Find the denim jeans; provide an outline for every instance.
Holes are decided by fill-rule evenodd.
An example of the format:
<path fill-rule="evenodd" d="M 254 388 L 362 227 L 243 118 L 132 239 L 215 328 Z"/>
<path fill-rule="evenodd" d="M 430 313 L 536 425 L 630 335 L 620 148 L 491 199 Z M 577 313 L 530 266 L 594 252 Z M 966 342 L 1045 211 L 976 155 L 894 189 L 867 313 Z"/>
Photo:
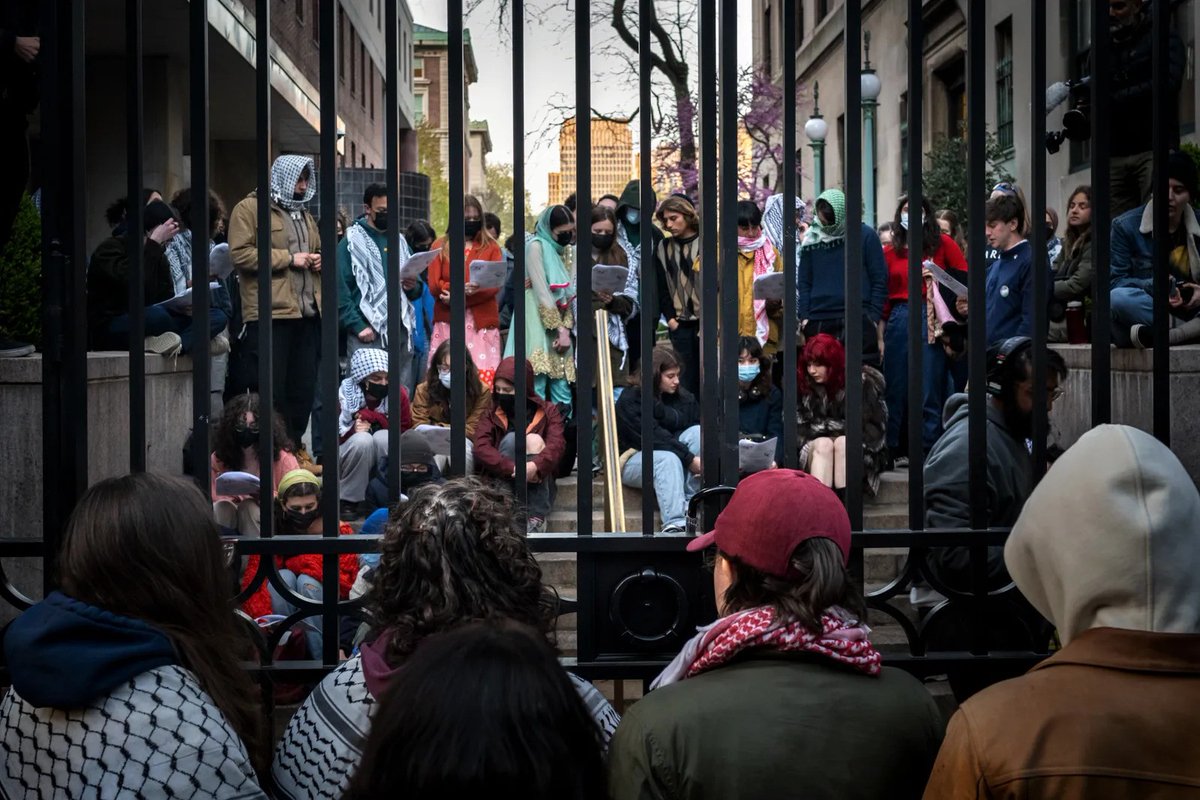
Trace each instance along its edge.
<path fill-rule="evenodd" d="M 280 569 L 279 574 L 286 586 L 304 598 L 317 602 L 323 600 L 323 590 L 320 581 L 306 574 L 298 575 L 288 569 Z M 323 635 L 321 629 L 321 615 L 304 618 L 298 625 L 303 626 L 311 658 L 320 659 L 322 655 Z M 271 598 L 272 612 L 276 614 L 289 615 L 297 611 L 297 607 L 290 602 L 268 582 L 267 586 Z"/>
<path fill-rule="evenodd" d="M 149 306 L 144 309 L 144 333 L 146 337 L 157 336 L 167 332 L 173 332 L 180 335 L 183 353 L 190 353 L 194 344 L 194 332 L 193 317 L 168 310 L 160 306 Z M 103 349 L 125 350 L 129 349 L 130 316 L 125 314 L 110 320 L 100 343 Z M 217 306 L 210 306 L 207 342 L 218 335 L 225 327 L 228 322 L 228 315 Z"/>
<path fill-rule="evenodd" d="M 541 475 L 537 483 L 527 483 L 527 516 L 531 518 L 538 518 L 545 519 L 550 515 L 556 493 L 555 475 Z M 514 433 L 507 433 L 502 439 L 498 448 L 501 454 L 510 459 L 515 461 L 515 437 Z M 512 484 L 512 492 L 516 495 L 516 480 Z M 533 456 L 527 453 L 526 458 L 527 462 L 532 460 Z"/>
<path fill-rule="evenodd" d="M 669 451 L 654 451 L 653 474 L 654 489 L 663 525 L 685 527 L 687 504 L 701 487 L 700 476 L 691 474 L 684 466 L 676 454 Z M 643 489 L 642 452 L 633 453 L 622 469 L 622 481 L 626 486 Z M 678 437 L 693 453 L 700 453 L 701 428 L 697 425 L 682 432 Z"/>
<path fill-rule="evenodd" d="M 1110 294 L 1113 342 L 1119 347 L 1132 347 L 1132 341 L 1130 335 L 1131 327 L 1136 324 L 1150 325 L 1153 321 L 1153 297 L 1142 288 L 1126 286 L 1112 289 Z"/>
<path fill-rule="evenodd" d="M 902 433 L 906 428 L 908 408 L 908 330 L 909 308 L 907 302 L 893 305 L 884 333 L 885 345 L 883 368 L 886 384 L 885 396 L 888 409 L 887 443 L 890 448 L 899 448 Z M 965 388 L 967 365 L 965 361 L 954 361 L 947 357 L 941 343 L 927 344 L 923 345 L 922 372 L 922 446 L 927 453 L 943 432 L 942 416 L 946 400 L 953 393 Z M 924 320 L 925 308 L 922 304 L 920 312 Z"/>

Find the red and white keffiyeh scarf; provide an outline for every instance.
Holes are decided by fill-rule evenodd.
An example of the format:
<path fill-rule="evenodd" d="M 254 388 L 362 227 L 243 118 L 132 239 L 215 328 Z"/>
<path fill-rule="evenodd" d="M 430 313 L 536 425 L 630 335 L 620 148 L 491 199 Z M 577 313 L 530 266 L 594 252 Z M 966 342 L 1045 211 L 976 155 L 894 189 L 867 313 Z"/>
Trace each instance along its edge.
<path fill-rule="evenodd" d="M 753 278 L 774 272 L 776 256 L 775 249 L 764 232 L 758 238 L 754 239 L 743 237 L 738 237 L 738 243 L 739 251 L 743 253 L 754 253 Z M 756 328 L 756 337 L 761 344 L 766 344 L 769 336 L 769 323 L 766 311 L 766 301 L 755 299 L 752 301 Z"/>
<path fill-rule="evenodd" d="M 877 676 L 881 668 L 881 656 L 869 640 L 870 629 L 839 608 L 830 608 L 821 616 L 822 632 L 816 635 L 797 621 L 777 622 L 774 608 L 762 606 L 729 615 L 700 630 L 697 635 L 687 642 L 681 652 L 652 684 L 652 689 L 671 684 L 724 665 L 744 651 L 763 648 L 781 652 L 812 652 L 851 666 L 871 676 Z"/>

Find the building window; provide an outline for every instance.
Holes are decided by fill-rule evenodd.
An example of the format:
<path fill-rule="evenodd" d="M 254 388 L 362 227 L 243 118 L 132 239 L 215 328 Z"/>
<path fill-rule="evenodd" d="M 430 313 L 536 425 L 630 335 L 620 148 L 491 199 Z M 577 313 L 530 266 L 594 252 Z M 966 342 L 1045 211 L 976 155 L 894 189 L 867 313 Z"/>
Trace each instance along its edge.
<path fill-rule="evenodd" d="M 899 113 L 900 153 L 901 175 L 901 183 L 900 188 L 901 192 L 907 194 L 909 177 L 908 151 L 909 141 L 908 106 L 907 91 L 900 96 Z"/>
<path fill-rule="evenodd" d="M 828 0 L 816 0 L 815 17 L 814 24 L 818 24 L 829 14 L 829 4 Z"/>
<path fill-rule="evenodd" d="M 371 93 L 373 96 L 374 76 L 374 71 L 373 64 L 367 56 L 365 50 L 365 46 L 360 39 L 359 52 L 360 74 L 361 74 L 363 90 L 360 99 L 363 108 L 365 109 L 367 105 L 367 83 L 366 72 L 371 72 Z"/>
<path fill-rule="evenodd" d="M 349 33 L 350 63 L 350 91 L 352 96 L 356 93 L 358 84 L 359 70 L 359 65 L 358 58 L 359 50 L 355 44 L 356 36 L 355 32 L 352 28 Z"/>
<path fill-rule="evenodd" d="M 1089 64 L 1092 39 L 1092 20 L 1090 0 L 1072 0 L 1069 7 L 1068 27 L 1069 31 L 1069 62 L 1066 66 L 1068 74 L 1072 80 L 1079 80 L 1090 75 Z M 1069 158 L 1070 168 L 1074 170 L 1088 166 L 1091 160 L 1090 139 L 1082 141 L 1069 141 Z"/>
<path fill-rule="evenodd" d="M 345 22 L 344 11 L 339 4 L 338 13 L 338 39 L 339 61 L 339 79 L 345 82 L 346 64 L 346 49 Z"/>
<path fill-rule="evenodd" d="M 319 4 L 320 0 L 312 0 L 313 7 L 311 16 L 312 20 L 312 37 L 314 42 L 319 46 L 320 40 L 320 25 Z"/>
<path fill-rule="evenodd" d="M 1012 20 L 1010 16 L 995 27 L 996 57 L 995 78 L 996 98 L 996 113 L 997 135 L 999 145 L 1008 150 L 1012 150 L 1014 142 L 1013 121 L 1013 59 Z"/>
<path fill-rule="evenodd" d="M 842 184 L 845 185 L 846 165 L 846 131 L 845 114 L 838 115 L 836 124 L 838 141 L 837 142 L 841 180 Z M 829 182 L 827 175 L 826 180 L 827 186 Z"/>
<path fill-rule="evenodd" d="M 350 165 L 352 169 L 357 160 L 357 150 L 356 145 L 352 142 L 350 145 Z"/>
<path fill-rule="evenodd" d="M 414 94 L 414 112 L 415 122 L 418 126 L 422 124 L 427 114 L 426 94 L 423 92 L 418 92 Z"/>
<path fill-rule="evenodd" d="M 305 3 L 309 0 L 297 0 L 295 6 L 295 12 L 296 16 L 299 21 L 303 22 L 304 18 L 304 9 Z"/>
<path fill-rule="evenodd" d="M 415 79 L 424 79 L 424 58 L 415 58 L 414 64 L 412 72 Z"/>
<path fill-rule="evenodd" d="M 796 46 L 799 47 L 803 40 L 805 31 L 804 4 L 803 0 L 796 0 L 794 6 L 796 11 L 795 26 Z"/>
<path fill-rule="evenodd" d="M 771 9 L 768 7 L 764 9 L 763 16 L 762 48 L 763 54 L 763 60 L 769 72 L 774 70 L 772 44 Z"/>
<path fill-rule="evenodd" d="M 372 65 L 369 71 L 370 75 L 370 116 L 373 121 L 375 118 L 376 96 L 375 71 Z"/>

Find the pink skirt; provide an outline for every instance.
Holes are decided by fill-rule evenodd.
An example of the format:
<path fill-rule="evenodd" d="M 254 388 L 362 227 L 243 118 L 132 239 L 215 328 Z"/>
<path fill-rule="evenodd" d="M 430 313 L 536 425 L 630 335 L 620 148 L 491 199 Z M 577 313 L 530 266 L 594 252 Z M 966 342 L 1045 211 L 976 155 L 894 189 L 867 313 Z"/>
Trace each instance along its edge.
<path fill-rule="evenodd" d="M 501 359 L 501 347 L 500 332 L 498 328 L 476 329 L 472 309 L 466 309 L 465 328 L 466 345 L 483 384 L 490 389 L 494 379 L 495 371 Z M 442 342 L 450 338 L 451 331 L 450 324 L 446 322 L 434 322 L 430 348 L 430 361 Z"/>

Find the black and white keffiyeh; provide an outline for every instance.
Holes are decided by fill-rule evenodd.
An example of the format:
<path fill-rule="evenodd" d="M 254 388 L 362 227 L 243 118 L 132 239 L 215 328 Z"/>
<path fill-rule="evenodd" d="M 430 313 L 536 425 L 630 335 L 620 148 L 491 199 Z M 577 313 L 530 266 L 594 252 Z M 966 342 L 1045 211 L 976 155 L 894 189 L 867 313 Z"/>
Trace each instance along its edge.
<path fill-rule="evenodd" d="M 312 157 L 297 155 L 281 155 L 272 163 L 270 184 L 271 200 L 288 211 L 297 211 L 312 200 L 316 193 L 316 170 Z M 293 198 L 297 181 L 306 168 L 309 172 L 309 178 L 305 195 L 300 201 Z"/>
<path fill-rule="evenodd" d="M 764 232 L 778 254 L 783 252 L 783 207 L 784 201 L 782 193 L 769 196 L 765 203 L 762 224 Z M 803 219 L 807 214 L 807 207 L 805 202 L 798 194 L 795 198 L 795 210 Z M 799 255 L 801 236 L 797 233 L 797 260 Z"/>
<path fill-rule="evenodd" d="M 387 326 L 388 312 L 387 289 L 382 255 L 374 240 L 360 223 L 347 228 L 346 237 L 353 274 L 361 295 L 359 307 L 367 321 L 378 334 L 383 348 L 387 347 Z M 401 290 L 401 321 L 406 331 L 413 331 L 416 323 L 415 312 L 407 296 Z M 412 254 L 403 236 L 399 236 L 400 264 L 404 264 Z"/>
<path fill-rule="evenodd" d="M 339 434 L 344 436 L 354 424 L 354 415 L 366 405 L 366 399 L 361 385 L 368 376 L 376 372 L 389 372 L 389 361 L 387 351 L 375 348 L 365 348 L 355 351 L 350 360 L 349 374 L 342 382 L 339 389 L 340 414 L 339 419 Z M 383 415 L 387 415 L 387 398 L 384 398 L 376 410 Z"/>

